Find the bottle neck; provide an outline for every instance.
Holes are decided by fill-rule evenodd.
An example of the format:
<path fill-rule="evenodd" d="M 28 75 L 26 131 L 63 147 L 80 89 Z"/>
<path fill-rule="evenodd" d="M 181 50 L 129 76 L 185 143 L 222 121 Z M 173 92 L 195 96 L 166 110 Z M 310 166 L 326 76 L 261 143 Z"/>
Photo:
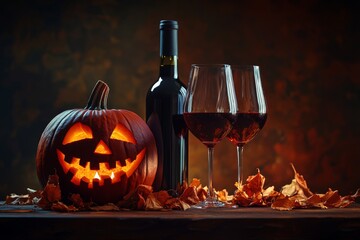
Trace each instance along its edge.
<path fill-rule="evenodd" d="M 168 21 L 164 20 L 166 21 L 161 21 L 160 26 L 160 77 L 164 79 L 178 79 L 178 26 L 176 21 Z"/>
<path fill-rule="evenodd" d="M 160 77 L 166 79 L 166 78 L 173 79 L 177 79 L 178 77 L 178 57 L 176 56 L 160 56 Z"/>

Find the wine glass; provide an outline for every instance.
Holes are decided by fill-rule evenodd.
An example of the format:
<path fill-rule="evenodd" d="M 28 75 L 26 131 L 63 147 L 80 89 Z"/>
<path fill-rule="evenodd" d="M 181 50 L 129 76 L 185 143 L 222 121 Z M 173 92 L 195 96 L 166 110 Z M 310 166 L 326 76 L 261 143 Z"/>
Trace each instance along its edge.
<path fill-rule="evenodd" d="M 213 165 L 214 147 L 219 142 L 230 132 L 232 125 L 233 117 L 236 112 L 237 106 L 235 92 L 230 65 L 224 64 L 192 64 L 191 69 L 187 93 L 185 98 L 183 115 L 187 126 L 194 136 L 200 140 L 208 149 L 208 194 L 206 200 L 194 206 L 196 208 L 221 207 L 225 205 L 216 199 L 213 187 Z"/>
<path fill-rule="evenodd" d="M 266 104 L 261 82 L 259 66 L 251 65 L 231 65 L 233 80 L 235 88 L 237 100 L 237 107 L 238 107 L 232 129 L 226 137 L 237 147 L 237 162 L 238 166 L 237 177 L 238 184 L 242 184 L 243 180 L 243 149 L 245 144 L 252 140 L 263 127 L 267 118 L 267 113 Z"/>

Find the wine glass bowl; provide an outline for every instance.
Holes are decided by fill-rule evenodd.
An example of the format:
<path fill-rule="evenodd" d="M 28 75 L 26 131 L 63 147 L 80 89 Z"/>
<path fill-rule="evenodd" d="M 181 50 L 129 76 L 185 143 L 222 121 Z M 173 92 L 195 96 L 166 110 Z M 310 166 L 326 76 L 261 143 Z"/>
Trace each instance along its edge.
<path fill-rule="evenodd" d="M 259 66 L 249 65 L 231 65 L 233 79 L 237 100 L 237 111 L 234 118 L 232 129 L 226 137 L 237 147 L 237 157 L 238 167 L 237 180 L 239 184 L 242 184 L 243 178 L 243 147 L 257 135 L 263 127 L 267 119 L 267 112 L 266 103 L 261 81 Z"/>
<path fill-rule="evenodd" d="M 232 127 L 233 115 L 236 111 L 237 107 L 235 92 L 230 65 L 224 64 L 192 64 L 191 69 L 187 92 L 184 104 L 184 119 L 188 128 L 192 134 L 204 144 L 208 149 L 208 195 L 206 200 L 195 206 L 199 208 L 218 207 L 224 206 L 224 204 L 216 199 L 213 187 L 213 158 L 215 145 L 228 135 Z"/>
<path fill-rule="evenodd" d="M 265 123 L 267 118 L 267 114 L 265 113 L 254 113 L 256 112 L 242 113 L 240 112 L 235 114 L 235 119 L 233 123 L 233 127 L 229 134 L 227 136 L 230 141 L 237 146 L 240 145 L 244 145 L 253 139 L 260 131 L 263 127 Z"/>

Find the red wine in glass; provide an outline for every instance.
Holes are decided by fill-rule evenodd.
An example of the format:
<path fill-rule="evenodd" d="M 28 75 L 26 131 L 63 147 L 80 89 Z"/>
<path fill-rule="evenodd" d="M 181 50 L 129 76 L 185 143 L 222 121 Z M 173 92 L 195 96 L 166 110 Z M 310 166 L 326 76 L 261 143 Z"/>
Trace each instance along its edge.
<path fill-rule="evenodd" d="M 267 114 L 265 113 L 236 113 L 234 116 L 233 126 L 231 131 L 230 132 L 227 136 L 227 137 L 233 144 L 238 145 L 244 145 L 255 137 L 255 136 L 263 127 L 265 123 L 267 118 Z"/>
<path fill-rule="evenodd" d="M 242 184 L 243 176 L 242 172 L 243 152 L 243 146 L 252 140 L 263 127 L 267 119 L 267 110 L 264 92 L 263 92 L 259 66 L 251 65 L 231 65 L 233 79 L 237 101 L 237 110 L 235 116 L 235 120 L 233 123 L 233 127 L 227 138 L 236 146 L 237 150 L 238 174 L 238 184 Z"/>
<path fill-rule="evenodd" d="M 224 64 L 192 64 L 188 86 L 189 85 L 184 104 L 184 111 L 183 115 L 186 124 L 191 133 L 205 145 L 208 149 L 208 193 L 207 197 L 204 201 L 199 203 L 194 206 L 196 208 L 223 207 L 225 204 L 219 201 L 215 195 L 213 184 L 213 167 L 214 151 L 215 145 L 223 139 L 230 131 L 232 126 L 233 114 L 235 114 L 237 109 L 237 103 L 230 65 Z"/>
<path fill-rule="evenodd" d="M 191 132 L 204 144 L 209 147 L 213 147 L 227 135 L 232 126 L 232 121 L 233 115 L 229 113 L 200 113 L 196 112 L 194 113 L 184 113 L 184 118 L 187 123 L 187 125 Z"/>

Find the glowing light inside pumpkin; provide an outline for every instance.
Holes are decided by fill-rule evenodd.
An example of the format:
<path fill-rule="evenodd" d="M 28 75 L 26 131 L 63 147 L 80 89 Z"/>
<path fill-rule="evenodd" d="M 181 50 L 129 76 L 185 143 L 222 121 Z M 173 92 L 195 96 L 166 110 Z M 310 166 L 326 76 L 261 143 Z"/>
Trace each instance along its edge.
<path fill-rule="evenodd" d="M 95 179 L 101 180 L 99 179 L 101 179 L 97 171 L 96 172 L 94 178 Z"/>
<path fill-rule="evenodd" d="M 136 141 L 131 131 L 129 130 L 124 126 L 120 124 L 117 124 L 115 128 L 110 137 L 110 139 L 114 139 L 119 140 L 126 142 L 130 142 L 131 143 L 136 144 Z"/>
<path fill-rule="evenodd" d="M 65 162 L 65 155 L 59 150 L 57 150 L 57 153 L 60 165 L 62 166 L 63 170 L 66 175 L 69 171 L 73 174 L 71 182 L 76 185 L 80 185 L 81 181 L 87 183 L 89 189 L 93 188 L 94 179 L 96 179 L 100 186 L 104 186 L 104 179 L 110 178 L 112 184 L 121 181 L 121 176 L 125 174 L 129 178 L 138 167 L 145 155 L 146 149 L 144 148 L 136 157 L 132 162 L 130 158 L 125 160 L 126 165 L 121 167 L 120 161 L 116 161 L 116 165 L 115 168 L 110 168 L 108 163 L 99 163 L 99 170 L 94 170 L 90 169 L 90 162 L 86 163 L 85 167 L 80 165 L 80 158 L 73 157 L 71 163 Z"/>
<path fill-rule="evenodd" d="M 96 147 L 94 153 L 101 154 L 103 154 L 108 155 L 112 153 L 108 146 L 101 140 L 100 141 Z"/>
<path fill-rule="evenodd" d="M 93 137 L 91 128 L 79 122 L 77 123 L 75 123 L 68 131 L 65 136 L 63 140 L 63 144 L 66 145 L 66 144 L 78 141 L 85 139 L 92 139 Z"/>

